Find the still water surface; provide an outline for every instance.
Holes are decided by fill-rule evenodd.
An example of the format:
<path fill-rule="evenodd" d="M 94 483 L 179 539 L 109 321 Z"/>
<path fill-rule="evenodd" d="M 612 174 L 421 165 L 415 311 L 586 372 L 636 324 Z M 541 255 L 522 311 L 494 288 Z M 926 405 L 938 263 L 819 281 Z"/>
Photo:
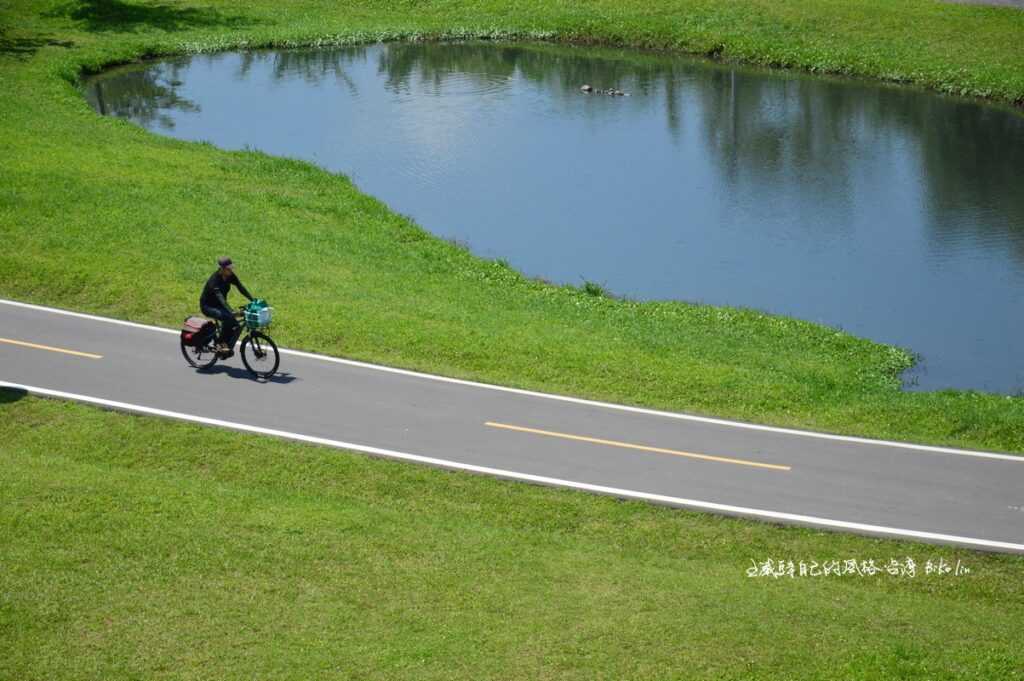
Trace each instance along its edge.
<path fill-rule="evenodd" d="M 579 285 L 591 280 L 620 295 L 640 299 L 671 299 L 751 307 L 819 322 L 918 352 L 922 363 L 906 377 L 910 389 L 971 388 L 1011 394 L 1024 390 L 1024 117 L 1013 111 L 899 88 L 712 64 L 688 58 L 566 47 L 476 44 L 396 44 L 316 51 L 265 51 L 185 57 L 112 71 L 88 82 L 87 99 L 101 113 L 123 117 L 164 135 L 306 159 L 351 177 L 358 186 L 438 235 L 465 243 L 480 256 L 503 258 L 528 275 Z M 580 92 L 583 83 L 629 92 L 621 97 Z"/>

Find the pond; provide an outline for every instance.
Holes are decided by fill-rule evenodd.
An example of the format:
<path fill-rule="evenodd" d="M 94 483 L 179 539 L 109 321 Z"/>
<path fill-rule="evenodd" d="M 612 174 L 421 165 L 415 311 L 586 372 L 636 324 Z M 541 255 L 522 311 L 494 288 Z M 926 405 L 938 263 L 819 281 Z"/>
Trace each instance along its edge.
<path fill-rule="evenodd" d="M 591 281 L 617 295 L 637 299 L 670 299 L 754 308 L 818 322 L 917 352 L 920 364 L 905 377 L 909 389 L 969 388 L 1010 394 L 1024 390 L 1024 356 L 1019 352 L 1024 316 L 1024 117 L 1011 110 L 899 87 L 718 64 L 679 56 L 561 46 L 464 43 L 376 45 L 326 50 L 257 51 L 192 56 L 116 69 L 88 81 L 85 96 L 98 112 L 128 119 L 163 135 L 305 159 L 350 177 L 359 187 L 443 238 L 457 240 L 482 257 L 502 258 L 527 275 L 578 285 Z M 584 93 L 584 83 L 602 92 Z"/>

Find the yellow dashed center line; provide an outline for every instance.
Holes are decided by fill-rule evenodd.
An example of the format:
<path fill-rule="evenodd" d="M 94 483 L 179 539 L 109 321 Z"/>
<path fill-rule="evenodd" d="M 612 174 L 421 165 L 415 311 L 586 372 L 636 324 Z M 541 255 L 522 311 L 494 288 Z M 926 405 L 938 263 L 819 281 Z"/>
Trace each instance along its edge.
<path fill-rule="evenodd" d="M 704 460 L 785 471 L 791 470 L 791 466 L 764 463 L 740 459 L 688 452 L 628 443 L 624 442 L 595 438 L 530 428 L 494 422 L 485 422 L 487 426 L 497 428 L 553 437 L 571 440 L 624 448 L 671 455 Z"/>
<path fill-rule="evenodd" d="M 43 350 L 94 359 L 100 359 L 104 356 L 97 354 L 82 352 L 60 348 L 4 338 L 0 338 L 0 342 L 18 346 L 26 347 L 34 349 Z"/>

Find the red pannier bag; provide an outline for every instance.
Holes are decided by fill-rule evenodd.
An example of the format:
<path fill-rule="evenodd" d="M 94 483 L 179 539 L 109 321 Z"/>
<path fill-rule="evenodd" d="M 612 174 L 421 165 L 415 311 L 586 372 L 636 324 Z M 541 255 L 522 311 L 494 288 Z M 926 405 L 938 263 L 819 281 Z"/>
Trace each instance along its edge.
<path fill-rule="evenodd" d="M 214 322 L 203 317 L 195 316 L 190 316 L 184 322 L 181 331 L 181 341 L 186 345 L 193 346 L 202 344 L 202 342 L 212 336 L 215 330 Z"/>

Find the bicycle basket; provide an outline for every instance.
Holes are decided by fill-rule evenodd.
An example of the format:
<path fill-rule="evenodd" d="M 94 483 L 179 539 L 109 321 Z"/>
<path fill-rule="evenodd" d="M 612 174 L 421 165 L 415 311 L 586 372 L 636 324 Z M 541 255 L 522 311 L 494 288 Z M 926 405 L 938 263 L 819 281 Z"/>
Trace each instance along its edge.
<path fill-rule="evenodd" d="M 248 304 L 244 311 L 244 319 L 247 326 L 254 329 L 263 328 L 269 326 L 272 320 L 272 308 L 267 305 L 266 301 L 261 299 L 257 299 Z"/>

